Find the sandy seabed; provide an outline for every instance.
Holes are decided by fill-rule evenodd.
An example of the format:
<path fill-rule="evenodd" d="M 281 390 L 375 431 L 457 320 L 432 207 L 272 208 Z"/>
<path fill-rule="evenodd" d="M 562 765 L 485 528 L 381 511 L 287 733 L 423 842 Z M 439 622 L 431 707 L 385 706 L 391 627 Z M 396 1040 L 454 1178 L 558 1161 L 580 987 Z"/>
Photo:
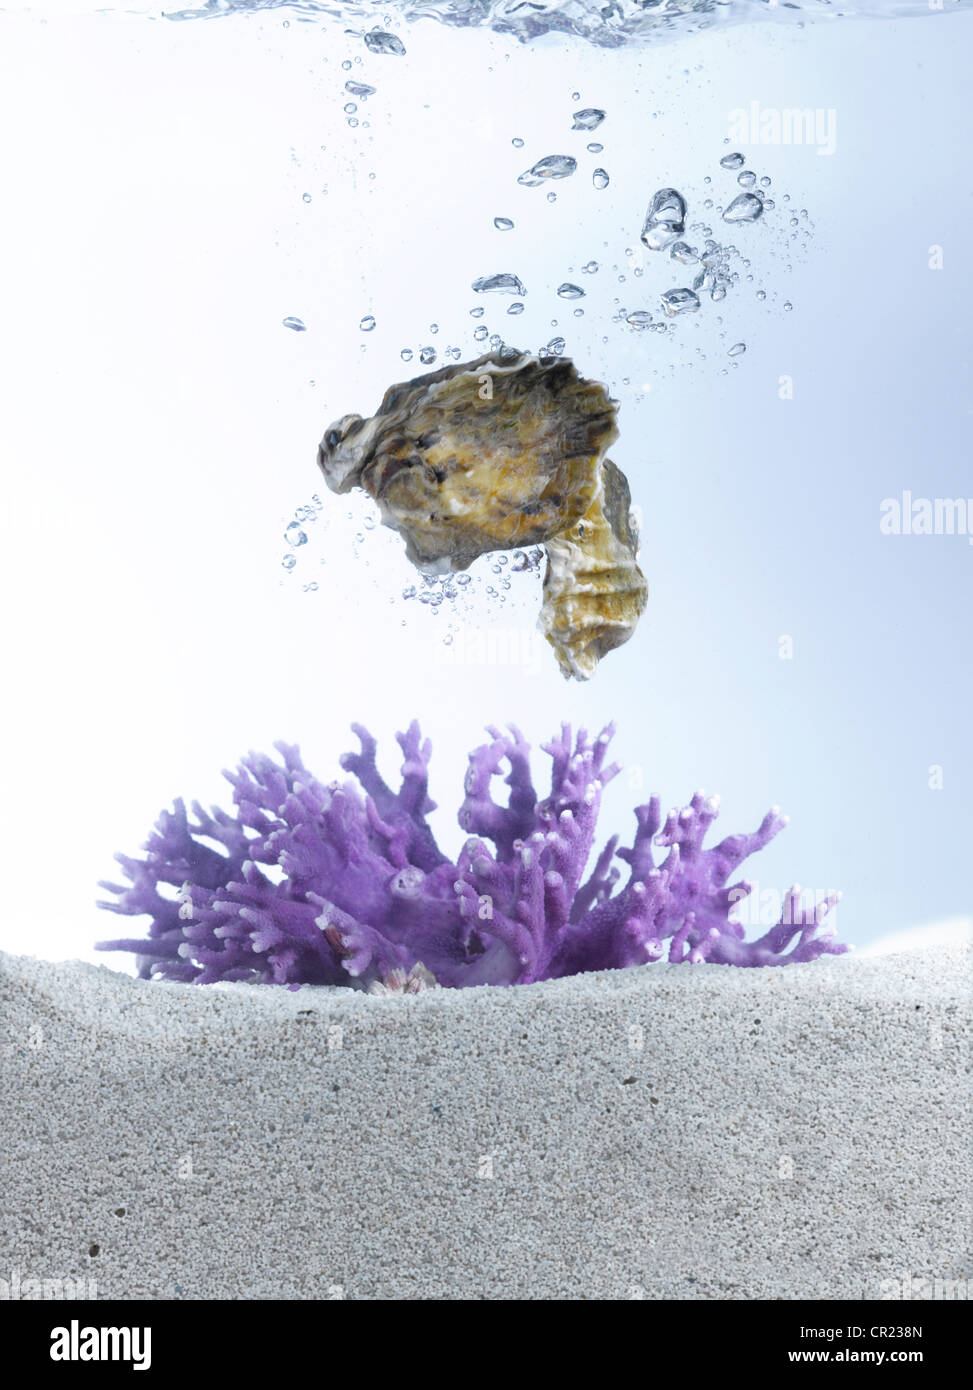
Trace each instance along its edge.
<path fill-rule="evenodd" d="M 780 970 L 656 965 L 525 986 L 381 998 L 343 989 L 184 985 L 139 981 L 104 968 L 0 954 L 0 1279 L 85 1279 L 102 1298 L 761 1299 L 896 1297 L 904 1281 L 971 1278 L 970 946 L 958 944 L 868 959 L 840 957 Z"/>

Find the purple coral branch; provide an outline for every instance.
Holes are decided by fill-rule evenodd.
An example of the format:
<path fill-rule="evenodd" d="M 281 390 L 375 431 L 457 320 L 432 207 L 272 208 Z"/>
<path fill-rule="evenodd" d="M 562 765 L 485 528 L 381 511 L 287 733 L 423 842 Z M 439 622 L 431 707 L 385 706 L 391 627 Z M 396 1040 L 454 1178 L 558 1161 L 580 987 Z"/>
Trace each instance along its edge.
<path fill-rule="evenodd" d="M 117 856 L 128 884 L 103 883 L 115 900 L 100 904 L 113 912 L 150 917 L 149 938 L 106 941 L 99 949 L 133 951 L 140 975 L 203 983 L 237 979 L 296 985 L 357 983 L 397 991 L 405 978 L 410 992 L 430 980 L 449 987 L 524 983 L 594 970 L 622 968 L 658 960 L 755 966 L 805 962 L 845 950 L 824 922 L 837 897 L 806 909 L 796 887 L 787 895 L 780 921 L 750 943 L 730 912 L 751 887 L 744 879 L 728 886 L 731 875 L 786 824 L 775 807 L 752 834 L 728 837 L 710 849 L 703 843 L 718 814 L 718 800 L 700 792 L 662 821 L 658 797 L 637 808 L 632 847 L 618 848 L 615 836 L 602 848 L 586 880 L 603 788 L 620 769 L 605 762 L 613 726 L 593 739 L 566 726 L 544 747 L 552 762 L 550 794 L 539 801 L 531 778 L 529 747 L 519 729 L 487 729 L 490 740 L 471 754 L 458 821 L 469 837 L 454 864 L 440 849 L 426 818 L 435 807 L 427 792 L 431 747 L 415 722 L 398 739 L 403 756 L 400 788 L 394 793 L 377 770 L 375 739 L 356 724 L 361 750 L 340 760 L 356 780 L 322 785 L 306 770 L 295 745 L 276 744 L 281 762 L 253 752 L 225 774 L 233 790 L 235 815 L 193 804 L 191 821 L 181 800 L 161 815 L 140 859 Z M 494 800 L 491 784 L 502 776 L 509 790 L 505 802 Z M 628 865 L 628 880 L 621 888 L 618 861 Z"/>

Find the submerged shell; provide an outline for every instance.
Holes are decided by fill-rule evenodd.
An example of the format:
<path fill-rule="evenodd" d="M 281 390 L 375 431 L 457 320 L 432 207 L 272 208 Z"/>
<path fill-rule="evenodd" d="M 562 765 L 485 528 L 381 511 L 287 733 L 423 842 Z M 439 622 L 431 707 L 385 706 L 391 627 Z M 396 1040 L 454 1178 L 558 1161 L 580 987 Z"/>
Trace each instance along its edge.
<path fill-rule="evenodd" d="M 548 565 L 541 622 L 565 675 L 587 679 L 604 653 L 628 639 L 645 604 L 646 584 L 635 562 L 637 542 L 629 520 L 629 490 L 623 475 L 604 455 L 617 436 L 616 407 L 602 384 L 581 378 L 569 358 L 489 354 L 472 362 L 450 366 L 389 388 L 375 416 L 346 415 L 326 430 L 317 458 L 329 487 L 339 494 L 360 485 L 378 502 L 384 523 L 403 534 L 409 559 L 425 571 L 463 570 L 482 553 L 547 543 Z"/>
<path fill-rule="evenodd" d="M 563 675 L 588 680 L 603 655 L 628 641 L 647 603 L 648 585 L 637 563 L 638 532 L 631 515 L 631 496 L 626 478 L 611 460 L 606 459 L 601 469 L 599 487 L 583 519 L 547 544 L 548 561 L 539 624 L 555 651 Z"/>
<path fill-rule="evenodd" d="M 412 563 L 427 569 L 465 569 L 481 553 L 541 543 L 585 515 L 597 486 L 597 467 L 608 445 L 617 438 L 614 406 L 601 385 L 581 379 L 569 359 L 521 356 L 508 358 L 490 354 L 470 363 L 451 366 L 388 389 L 375 417 L 346 416 L 326 432 L 317 457 L 329 486 L 339 493 L 360 485 L 378 502 L 384 522 L 403 534 Z"/>

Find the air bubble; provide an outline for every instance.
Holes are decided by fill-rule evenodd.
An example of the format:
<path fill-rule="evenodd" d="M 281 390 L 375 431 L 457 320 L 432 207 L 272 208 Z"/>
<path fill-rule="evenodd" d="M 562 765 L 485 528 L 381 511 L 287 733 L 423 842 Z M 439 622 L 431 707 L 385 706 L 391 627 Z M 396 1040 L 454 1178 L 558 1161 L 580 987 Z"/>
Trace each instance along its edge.
<path fill-rule="evenodd" d="M 562 179 L 571 175 L 575 172 L 577 165 L 576 160 L 572 157 L 564 155 L 553 155 L 545 157 L 538 161 L 528 170 L 519 176 L 518 183 L 530 187 L 538 186 L 543 182 L 554 179 Z"/>

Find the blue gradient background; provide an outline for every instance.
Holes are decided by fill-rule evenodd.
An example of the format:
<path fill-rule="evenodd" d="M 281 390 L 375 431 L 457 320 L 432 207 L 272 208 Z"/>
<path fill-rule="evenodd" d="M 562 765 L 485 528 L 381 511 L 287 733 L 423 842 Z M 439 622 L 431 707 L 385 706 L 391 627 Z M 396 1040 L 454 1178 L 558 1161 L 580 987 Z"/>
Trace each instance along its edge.
<path fill-rule="evenodd" d="M 973 109 L 968 94 L 969 14 L 787 28 L 756 23 L 648 48 L 604 52 L 553 37 L 524 49 L 489 34 L 410 25 L 407 57 L 339 67 L 364 51 L 339 25 L 290 25 L 279 14 L 194 25 L 120 16 L 0 17 L 0 109 L 6 187 L 0 445 L 7 463 L 3 545 L 6 653 L 4 842 L 9 857 L 0 947 L 92 959 L 91 942 L 117 927 L 91 904 L 116 848 L 133 851 L 173 795 L 225 800 L 220 770 L 248 748 L 295 739 L 320 777 L 331 777 L 357 718 L 379 735 L 391 774 L 394 731 L 417 714 L 433 739 L 436 824 L 452 847 L 466 755 L 486 723 L 514 720 L 538 743 L 561 721 L 619 724 L 616 754 L 629 768 L 605 793 L 604 832 L 632 830 L 631 807 L 656 789 L 670 806 L 700 787 L 723 794 L 722 830 L 750 829 L 777 802 L 793 824 L 748 870 L 762 888 L 843 888 L 839 934 L 860 945 L 910 926 L 970 913 L 970 602 L 973 550 L 966 536 L 881 536 L 880 501 L 898 495 L 972 498 L 970 356 Z M 583 373 L 607 380 L 622 404 L 617 459 L 641 508 L 650 606 L 636 637 L 584 686 L 566 685 L 553 667 L 446 665 L 439 616 L 390 599 L 415 580 L 393 535 L 370 533 L 355 562 L 349 548 L 366 512 L 320 488 L 313 455 L 324 426 L 347 410 L 370 414 L 388 383 L 408 375 L 399 348 L 454 344 L 474 356 L 471 280 L 514 269 L 529 287 L 517 327 L 491 304 L 483 323 L 528 348 L 562 332 Z M 804 147 L 747 149 L 749 167 L 773 177 L 777 214 L 735 234 L 755 276 L 668 339 L 611 322 L 616 307 L 650 308 L 670 280 L 648 254 L 638 281 L 640 221 L 652 189 L 673 182 L 693 203 L 733 186 L 719 164 L 730 111 L 757 99 L 762 106 L 835 108 L 838 148 L 830 159 Z M 582 166 L 553 203 L 515 184 L 521 168 L 550 152 L 577 153 Z M 291 576 L 281 569 L 283 526 L 315 490 L 327 504 Z M 577 104 L 607 107 L 597 160 L 568 129 Z M 522 585 L 510 613 L 480 597 L 478 618 L 492 625 L 531 624 L 537 597 Z M 592 257 L 600 261 L 578 321 L 553 291 Z M 342 114 L 347 76 L 378 86 L 353 132 Z M 805 251 L 788 241 L 783 190 L 815 225 Z M 602 195 L 589 182 L 595 162 L 613 177 Z M 288 313 L 309 325 L 299 336 L 280 327 Z M 929 270 L 929 246 L 943 247 L 944 269 Z M 725 350 L 739 340 L 749 349 L 733 368 Z M 515 218 L 513 234 L 493 230 L 496 214 Z M 780 376 L 793 378 L 793 400 L 778 399 Z M 357 327 L 366 312 L 379 322 L 367 339 Z M 778 657 L 782 635 L 793 638 L 793 660 Z"/>

